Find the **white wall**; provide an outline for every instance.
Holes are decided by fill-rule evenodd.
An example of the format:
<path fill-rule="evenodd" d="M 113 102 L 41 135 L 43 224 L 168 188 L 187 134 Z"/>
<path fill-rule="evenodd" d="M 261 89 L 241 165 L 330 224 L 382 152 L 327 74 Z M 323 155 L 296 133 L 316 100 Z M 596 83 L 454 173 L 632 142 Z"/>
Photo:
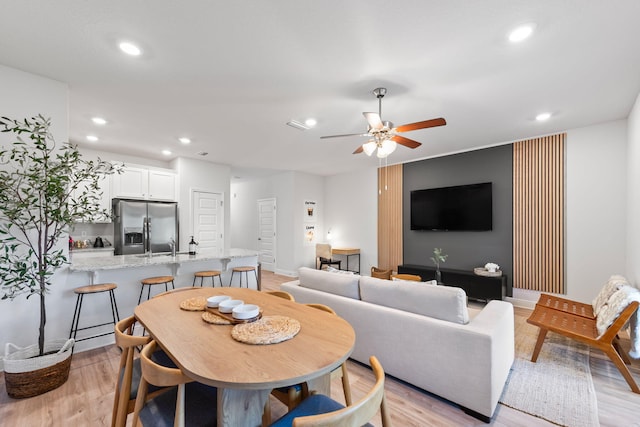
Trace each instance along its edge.
<path fill-rule="evenodd" d="M 360 248 L 360 274 L 369 275 L 371 266 L 378 266 L 377 231 L 378 202 L 377 185 L 377 166 L 374 160 L 370 168 L 325 178 L 325 201 L 324 218 L 325 232 L 331 229 L 331 237 L 329 241 L 333 247 L 349 247 Z"/>
<path fill-rule="evenodd" d="M 51 130 L 55 140 L 61 142 L 68 140 L 68 88 L 66 84 L 6 67 L 0 65 L 0 109 L 2 116 L 17 119 L 29 118 L 39 114 L 52 119 Z M 7 300 L 0 301 L 0 350 L 4 349 L 6 342 L 11 342 L 20 346 L 36 344 L 38 336 L 39 310 L 39 300 L 35 297 L 28 299 L 21 295 L 13 301 Z M 54 275 L 51 291 L 47 296 L 47 315 L 46 336 L 47 340 L 67 338 L 71 322 L 74 296 L 67 281 L 66 269 Z M 0 144 L 4 145 L 13 142 L 13 135 L 0 133 Z M 62 247 L 67 247 L 63 241 Z"/>
<path fill-rule="evenodd" d="M 325 223 L 326 207 L 324 195 L 324 178 L 321 176 L 295 172 L 294 175 L 294 193 L 292 209 L 293 219 L 293 253 L 292 262 L 287 267 L 293 274 L 297 275 L 297 269 L 302 266 L 315 267 L 315 243 L 325 243 L 326 230 Z M 307 222 L 305 201 L 316 201 L 315 221 Z M 305 226 L 308 224 L 315 224 L 315 242 L 309 242 L 305 241 Z"/>
<path fill-rule="evenodd" d="M 626 274 L 627 226 L 627 120 L 621 120 L 567 131 L 566 160 L 566 218 L 566 281 L 568 298 L 591 303 L 611 274 Z"/>
<path fill-rule="evenodd" d="M 231 246 L 230 237 L 230 224 L 233 220 L 230 213 L 230 166 L 218 164 L 195 159 L 178 158 L 170 163 L 178 174 L 179 196 L 178 202 L 180 227 L 180 251 L 188 249 L 188 243 L 193 232 L 192 207 L 192 190 L 199 190 L 223 194 L 225 223 L 224 232 L 224 248 L 228 250 Z"/>
<path fill-rule="evenodd" d="M 258 199 L 275 198 L 277 207 L 276 218 L 276 252 L 275 273 L 296 276 L 299 266 L 312 266 L 315 258 L 315 246 L 308 246 L 304 244 L 304 200 L 315 200 L 318 204 L 317 218 L 316 225 L 322 229 L 323 207 L 324 179 L 319 176 L 297 172 L 287 171 L 270 176 L 248 181 L 237 182 L 231 183 L 231 243 L 233 247 L 240 247 L 252 249 L 257 249 L 258 226 L 258 214 L 257 203 Z"/>
<path fill-rule="evenodd" d="M 634 106 L 628 118 L 628 141 L 627 164 L 627 229 L 626 231 L 627 241 L 626 274 L 629 281 L 637 287 L 640 287 L 640 93 L 637 98 Z"/>

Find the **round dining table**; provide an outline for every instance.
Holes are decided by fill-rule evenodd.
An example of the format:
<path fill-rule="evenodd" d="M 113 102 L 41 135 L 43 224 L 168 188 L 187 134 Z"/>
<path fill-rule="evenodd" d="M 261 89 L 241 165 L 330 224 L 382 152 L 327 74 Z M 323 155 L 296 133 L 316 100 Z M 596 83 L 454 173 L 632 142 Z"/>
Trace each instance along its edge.
<path fill-rule="evenodd" d="M 314 308 L 252 289 L 230 288 L 181 288 L 159 295 L 135 307 L 135 317 L 187 376 L 198 382 L 218 387 L 217 416 L 219 426 L 243 426 L 256 427 L 261 425 L 264 406 L 272 389 L 304 382 L 309 383 L 309 389 L 325 394 L 330 394 L 330 373 L 344 362 L 351 355 L 355 342 L 355 332 L 349 323 L 340 317 Z M 232 339 L 231 332 L 234 325 L 222 325 L 207 323 L 202 319 L 203 311 L 187 311 L 180 308 L 181 302 L 194 297 L 210 297 L 216 295 L 226 295 L 260 307 L 261 316 L 284 316 L 300 322 L 300 330 L 293 338 L 274 344 L 249 344 Z"/>

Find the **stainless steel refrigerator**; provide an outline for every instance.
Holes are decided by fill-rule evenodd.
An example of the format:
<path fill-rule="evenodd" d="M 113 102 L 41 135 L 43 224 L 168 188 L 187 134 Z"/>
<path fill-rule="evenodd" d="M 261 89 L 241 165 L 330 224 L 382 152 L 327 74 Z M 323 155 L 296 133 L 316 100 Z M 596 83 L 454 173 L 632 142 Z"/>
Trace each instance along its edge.
<path fill-rule="evenodd" d="M 112 204 L 114 216 L 114 255 L 144 254 L 150 251 L 154 253 L 171 252 L 171 241 L 175 242 L 177 252 L 179 239 L 178 230 L 178 214 L 176 202 L 151 202 L 135 200 L 119 199 L 112 199 Z"/>

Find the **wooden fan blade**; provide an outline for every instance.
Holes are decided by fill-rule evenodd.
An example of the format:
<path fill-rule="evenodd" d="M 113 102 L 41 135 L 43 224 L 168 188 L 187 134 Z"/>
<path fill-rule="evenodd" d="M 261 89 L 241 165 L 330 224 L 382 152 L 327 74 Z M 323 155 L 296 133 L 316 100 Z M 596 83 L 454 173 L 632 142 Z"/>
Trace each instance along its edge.
<path fill-rule="evenodd" d="M 396 132 L 404 132 L 433 127 L 442 126 L 447 124 L 444 118 L 437 118 L 434 119 L 403 125 L 396 128 Z"/>
<path fill-rule="evenodd" d="M 361 145 L 351 154 L 358 154 L 363 152 L 363 146 Z"/>
<path fill-rule="evenodd" d="M 321 136 L 320 139 L 337 138 L 343 137 L 360 136 L 369 136 L 369 134 L 367 133 L 356 133 L 352 134 L 348 134 L 336 135 L 325 136 Z"/>
<path fill-rule="evenodd" d="M 395 135 L 390 139 L 397 143 L 407 147 L 410 148 L 414 149 L 422 145 L 421 143 L 416 141 L 399 135 Z"/>
<path fill-rule="evenodd" d="M 384 126 L 378 113 L 370 112 L 363 112 L 363 114 L 367 121 L 371 129 L 380 129 Z"/>

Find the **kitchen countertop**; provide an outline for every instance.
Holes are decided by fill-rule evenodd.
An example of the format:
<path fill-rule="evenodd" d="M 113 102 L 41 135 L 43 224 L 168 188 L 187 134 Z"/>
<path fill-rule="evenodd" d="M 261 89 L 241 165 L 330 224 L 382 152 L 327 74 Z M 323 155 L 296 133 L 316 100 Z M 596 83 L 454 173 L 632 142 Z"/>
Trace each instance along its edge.
<path fill-rule="evenodd" d="M 120 255 L 89 258 L 71 259 L 70 271 L 92 271 L 131 268 L 158 265 L 179 264 L 198 261 L 217 260 L 222 260 L 225 266 L 232 258 L 238 258 L 258 256 L 258 252 L 254 250 L 234 248 L 227 250 L 203 250 L 192 256 L 185 253 L 180 253 L 173 257 L 168 253 L 157 253 L 150 257 L 143 255 Z M 87 248 L 89 249 L 81 249 L 87 251 L 94 248 Z M 110 248 L 95 248 L 104 250 Z"/>

